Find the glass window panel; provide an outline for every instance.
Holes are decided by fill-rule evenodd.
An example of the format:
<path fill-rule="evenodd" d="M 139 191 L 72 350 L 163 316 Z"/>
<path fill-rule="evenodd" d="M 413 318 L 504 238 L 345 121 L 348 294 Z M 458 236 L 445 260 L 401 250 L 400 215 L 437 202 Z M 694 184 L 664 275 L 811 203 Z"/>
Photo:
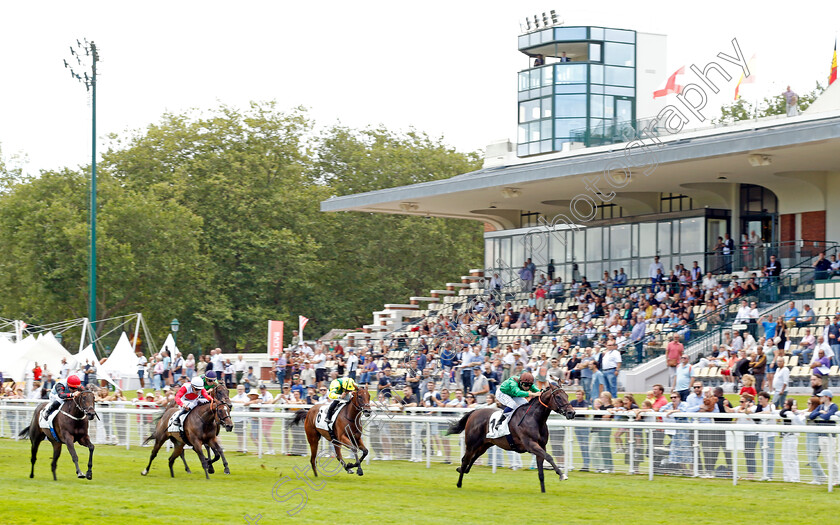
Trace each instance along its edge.
<path fill-rule="evenodd" d="M 541 153 L 545 153 L 554 151 L 551 138 L 546 140 L 542 140 L 540 143 L 540 151 Z"/>
<path fill-rule="evenodd" d="M 582 277 L 586 277 L 587 281 L 591 283 L 597 284 L 600 280 L 602 276 L 602 269 L 603 265 L 599 261 L 594 263 L 587 263 L 585 266 L 585 272 L 583 272 Z"/>
<path fill-rule="evenodd" d="M 590 28 L 590 38 L 594 40 L 604 40 L 604 28 L 595 27 L 591 27 L 593 28 Z"/>
<path fill-rule="evenodd" d="M 693 218 L 680 220 L 680 241 L 681 239 L 680 249 L 681 253 L 685 253 L 700 252 L 704 251 L 704 218 Z"/>
<path fill-rule="evenodd" d="M 521 123 L 539 119 L 540 115 L 540 99 L 535 100 L 531 100 L 519 103 L 519 122 Z"/>
<path fill-rule="evenodd" d="M 597 43 L 589 43 L 589 61 L 597 62 L 601 62 L 601 44 Z"/>
<path fill-rule="evenodd" d="M 600 119 L 590 119 L 589 130 L 590 134 L 593 138 L 597 137 L 598 138 L 605 137 L 610 130 L 608 129 L 610 125 L 607 121 Z"/>
<path fill-rule="evenodd" d="M 552 114 L 552 99 L 548 97 L 541 99 L 541 118 L 551 118 Z"/>
<path fill-rule="evenodd" d="M 518 93 L 518 101 L 521 101 L 526 100 L 532 98 L 529 91 L 522 91 Z"/>
<path fill-rule="evenodd" d="M 634 86 L 634 78 L 635 68 L 630 68 L 611 66 L 605 66 L 605 83 L 607 84 L 619 86 Z"/>
<path fill-rule="evenodd" d="M 572 93 L 576 93 L 585 94 L 588 87 L 584 84 L 559 84 L 554 86 L 554 93 L 557 94 Z"/>
<path fill-rule="evenodd" d="M 537 45 L 541 43 L 541 37 L 539 33 L 540 32 L 529 33 L 529 45 L 532 46 Z"/>
<path fill-rule="evenodd" d="M 489 238 L 491 239 L 485 239 L 485 268 L 495 268 L 495 249 L 496 239 Z"/>
<path fill-rule="evenodd" d="M 556 65 L 555 83 L 559 84 L 576 83 L 586 83 L 587 79 L 587 64 L 561 63 Z"/>
<path fill-rule="evenodd" d="M 601 95 L 590 95 L 590 116 L 600 118 L 604 117 L 604 97 Z"/>
<path fill-rule="evenodd" d="M 604 39 L 607 40 L 618 42 L 635 43 L 635 32 L 633 31 L 612 29 L 605 29 L 605 35 Z"/>
<path fill-rule="evenodd" d="M 579 95 L 559 95 L 555 96 L 555 107 L 554 109 L 556 117 L 584 117 L 587 115 L 586 100 L 586 95 L 581 94 Z"/>
<path fill-rule="evenodd" d="M 635 92 L 634 88 L 623 87 L 613 86 L 606 86 L 603 92 L 609 95 L 627 96 L 631 97 L 635 96 Z"/>
<path fill-rule="evenodd" d="M 574 261 L 580 263 L 585 260 L 585 243 L 586 231 L 587 230 L 583 229 L 572 231 Z"/>
<path fill-rule="evenodd" d="M 632 228 L 631 241 L 631 257 L 639 257 L 639 223 L 631 224 Z"/>
<path fill-rule="evenodd" d="M 522 235 L 518 235 L 511 238 L 511 259 L 509 263 L 512 268 L 516 270 L 522 266 L 525 260 L 525 247 L 522 241 L 524 236 Z"/>
<path fill-rule="evenodd" d="M 539 96 L 543 97 L 550 96 L 553 94 L 553 86 L 550 86 L 546 87 L 542 87 L 539 91 Z"/>
<path fill-rule="evenodd" d="M 672 239 L 671 226 L 671 222 L 661 222 L 657 223 L 658 235 L 658 254 L 662 256 L 667 255 L 671 253 L 671 243 Z"/>
<path fill-rule="evenodd" d="M 602 253 L 602 229 L 598 227 L 594 228 L 589 228 L 587 231 L 587 236 L 586 261 L 591 261 L 600 260 L 603 258 Z"/>
<path fill-rule="evenodd" d="M 632 279 L 639 278 L 647 277 L 647 275 L 642 273 L 642 263 L 641 259 L 633 259 L 631 262 L 630 272 L 628 274 L 628 278 Z"/>
<path fill-rule="evenodd" d="M 679 239 L 680 237 L 679 225 L 679 221 L 674 221 L 672 224 L 672 253 L 679 253 L 679 249 L 680 243 Z"/>
<path fill-rule="evenodd" d="M 630 44 L 623 44 L 608 42 L 604 45 L 604 64 L 623 66 L 634 66 L 635 60 L 635 46 Z"/>
<path fill-rule="evenodd" d="M 611 255 L 610 246 L 610 230 L 607 226 L 602 229 L 602 247 L 603 245 L 601 256 L 602 259 L 610 259 Z M 609 212 L 606 210 L 604 210 L 605 218 Z"/>
<path fill-rule="evenodd" d="M 610 227 L 610 245 L 611 249 L 610 254 L 610 258 L 627 258 L 631 256 L 631 225 L 618 225 Z"/>
<path fill-rule="evenodd" d="M 527 35 L 522 35 L 518 36 L 518 49 L 522 49 L 528 47 L 529 43 L 529 35 L 525 34 Z"/>
<path fill-rule="evenodd" d="M 541 122 L 532 122 L 529 126 L 529 142 L 534 142 L 540 140 L 540 134 Z"/>
<path fill-rule="evenodd" d="M 549 244 L 549 258 L 554 260 L 555 265 L 564 263 L 566 260 L 566 248 L 565 243 L 568 242 L 566 232 L 552 231 L 550 235 Z"/>
<path fill-rule="evenodd" d="M 579 134 L 586 131 L 586 119 L 582 118 L 578 119 L 555 119 L 555 137 L 572 137 L 573 132 Z"/>
<path fill-rule="evenodd" d="M 618 99 L 620 100 L 616 100 L 616 119 L 620 122 L 624 122 L 632 120 L 632 101 L 623 99 Z"/>
<path fill-rule="evenodd" d="M 559 41 L 571 41 L 584 40 L 587 38 L 586 31 L 586 27 L 561 27 L 559 28 L 554 28 L 554 40 Z"/>
<path fill-rule="evenodd" d="M 523 143 L 528 142 L 528 124 L 520 124 L 518 127 L 518 142 L 519 144 Z"/>
<path fill-rule="evenodd" d="M 553 75 L 554 67 L 552 66 L 541 67 L 542 83 L 543 86 L 550 85 L 553 83 Z"/>
<path fill-rule="evenodd" d="M 499 251 L 496 255 L 497 259 L 497 266 L 511 266 L 510 248 L 511 244 L 511 240 L 508 236 L 500 239 L 499 247 Z M 499 263 L 498 260 L 502 260 L 503 264 Z"/>
<path fill-rule="evenodd" d="M 531 155 L 535 155 L 540 153 L 541 152 L 541 148 L 539 143 L 537 142 L 533 142 L 535 143 L 530 143 L 528 147 L 528 154 Z"/>
<path fill-rule="evenodd" d="M 529 149 L 527 144 L 519 144 L 517 147 L 517 155 L 520 156 L 524 156 L 528 155 L 528 153 Z"/>
<path fill-rule="evenodd" d="M 605 90 L 604 86 L 602 85 L 596 85 L 594 84 L 590 86 L 591 93 L 603 94 Z"/>
<path fill-rule="evenodd" d="M 529 89 L 530 76 L 530 72 L 526 71 L 518 73 L 518 87 L 519 91 L 521 91 Z"/>
<path fill-rule="evenodd" d="M 614 96 L 604 96 L 604 118 L 611 119 L 615 117 L 614 108 Z"/>
<path fill-rule="evenodd" d="M 541 85 L 541 73 L 539 69 L 529 70 L 529 77 L 530 81 L 529 84 L 531 88 L 539 88 Z"/>
<path fill-rule="evenodd" d="M 543 140 L 552 138 L 552 120 L 540 120 L 541 132 L 541 137 Z"/>
<path fill-rule="evenodd" d="M 628 259 L 624 259 L 622 260 L 611 260 L 608 266 L 609 266 L 610 277 L 614 278 L 613 270 L 619 270 L 619 271 L 623 268 L 627 275 L 631 268 L 631 261 Z"/>
<path fill-rule="evenodd" d="M 592 84 L 604 84 L 604 66 L 595 64 L 590 65 L 590 70 L 592 78 L 591 81 Z"/>
<path fill-rule="evenodd" d="M 640 235 L 639 242 L 639 255 L 642 257 L 651 257 L 657 254 L 656 227 L 656 223 L 641 223 L 639 226 L 640 230 L 639 235 Z"/>
<path fill-rule="evenodd" d="M 553 33 L 552 29 L 547 29 L 540 32 L 540 37 L 541 43 L 551 42 L 553 39 Z"/>

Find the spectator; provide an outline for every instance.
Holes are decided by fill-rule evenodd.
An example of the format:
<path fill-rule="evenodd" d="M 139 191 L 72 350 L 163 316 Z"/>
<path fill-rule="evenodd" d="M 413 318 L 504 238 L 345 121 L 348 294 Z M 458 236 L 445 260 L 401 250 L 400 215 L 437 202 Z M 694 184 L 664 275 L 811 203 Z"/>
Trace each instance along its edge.
<path fill-rule="evenodd" d="M 233 417 L 234 429 L 236 436 L 237 434 L 239 447 L 238 452 L 246 452 L 245 437 L 245 418 L 241 416 Z M 249 399 L 248 395 L 246 394 L 244 385 L 237 385 L 236 395 L 231 397 L 231 401 L 234 405 L 233 411 L 241 410 L 248 403 Z"/>
<path fill-rule="evenodd" d="M 187 380 L 191 380 L 196 374 L 196 362 L 193 354 L 190 353 L 184 363 L 184 371 L 186 375 Z"/>
<path fill-rule="evenodd" d="M 754 479 L 756 471 L 755 452 L 758 442 L 758 432 L 744 432 L 744 455 L 746 460 L 747 470 L 747 479 Z M 733 410 L 737 413 L 750 414 L 755 412 L 756 408 L 753 403 L 754 397 L 750 394 L 742 392 L 739 406 Z M 752 425 L 756 424 L 755 420 L 751 418 L 743 418 L 738 420 L 738 423 Z"/>
<path fill-rule="evenodd" d="M 603 358 L 603 368 L 602 372 L 605 377 L 608 389 L 613 397 L 617 396 L 617 384 L 622 360 L 621 355 L 614 340 L 610 340 L 607 344 L 606 351 Z"/>
<path fill-rule="evenodd" d="M 827 279 L 830 275 L 831 266 L 831 262 L 826 258 L 825 252 L 820 252 L 817 260 L 811 265 L 815 268 L 815 273 L 814 278 L 818 280 L 822 280 Z"/>
<path fill-rule="evenodd" d="M 660 261 L 659 256 L 655 256 L 654 261 L 650 264 L 648 273 L 652 284 L 656 284 L 661 281 L 662 277 L 664 274 L 664 265 Z"/>
<path fill-rule="evenodd" d="M 755 386 L 756 382 L 755 377 L 749 374 L 744 374 L 741 378 L 742 383 L 742 387 L 739 392 L 739 395 L 749 394 L 753 400 L 757 394 Z"/>
<path fill-rule="evenodd" d="M 598 399 L 605 390 L 607 384 L 603 372 L 601 372 L 596 361 L 593 360 L 589 362 L 589 369 L 592 375 L 590 381 L 590 389 L 589 398 L 593 400 Z"/>
<path fill-rule="evenodd" d="M 672 341 L 667 345 L 666 352 L 667 365 L 669 370 L 669 382 L 673 392 L 675 386 L 676 371 L 684 352 L 684 347 L 680 341 L 680 337 L 677 333 L 672 336 Z"/>
<path fill-rule="evenodd" d="M 798 95 L 791 90 L 790 86 L 787 86 L 786 91 L 781 94 L 785 98 L 786 106 L 786 112 L 787 116 L 796 116 L 799 114 L 798 107 Z"/>
<path fill-rule="evenodd" d="M 490 391 L 490 388 L 488 380 L 485 376 L 480 365 L 473 368 L 473 377 L 471 393 L 475 398 L 478 404 L 483 404 L 486 402 L 486 398 Z"/>
<path fill-rule="evenodd" d="M 772 390 L 774 394 L 772 405 L 779 406 L 784 406 L 786 400 L 789 383 L 790 373 L 790 369 L 784 366 L 784 357 L 779 356 L 776 359 L 777 368 L 773 378 L 772 386 Z"/>
<path fill-rule="evenodd" d="M 691 453 L 691 447 L 689 435 L 689 430 L 678 430 L 668 429 L 664 433 L 671 435 L 670 450 L 668 458 L 669 463 L 676 465 L 676 468 L 686 473 L 688 469 L 688 465 L 692 462 Z M 664 414 L 663 422 L 684 422 L 686 418 L 676 418 L 672 417 L 674 413 L 684 412 L 686 408 L 686 403 L 680 400 L 680 395 L 674 392 L 670 396 L 670 402 L 664 405 L 659 411 Z"/>
<path fill-rule="evenodd" d="M 694 376 L 693 371 L 693 367 L 690 365 L 688 356 L 683 354 L 680 358 L 680 364 L 676 367 L 675 384 L 673 391 L 675 391 L 679 396 L 681 401 L 687 399 L 690 390 L 689 386 L 691 385 Z"/>
<path fill-rule="evenodd" d="M 798 450 L 799 434 L 792 432 L 782 432 L 782 445 L 781 456 L 783 467 L 783 481 L 796 483 L 800 482 Z M 805 425 L 807 413 L 796 410 L 796 399 L 789 399 L 785 401 L 784 406 L 780 413 L 784 425 Z"/>
<path fill-rule="evenodd" d="M 750 361 L 749 368 L 750 374 L 755 378 L 755 387 L 762 390 L 767 367 L 767 357 L 764 353 L 764 346 L 758 346 L 755 353 Z"/>
<path fill-rule="evenodd" d="M 378 382 L 377 389 L 377 393 L 378 397 L 383 397 L 389 401 L 392 395 L 391 392 L 392 385 L 391 380 L 391 368 L 387 368 L 382 371 Z"/>
<path fill-rule="evenodd" d="M 519 276 L 522 283 L 521 291 L 525 292 L 529 292 L 533 290 L 533 285 L 534 275 L 527 262 L 525 262 L 522 267 L 519 271 Z"/>
<path fill-rule="evenodd" d="M 813 324 L 815 320 L 815 316 L 814 312 L 808 304 L 803 305 L 803 311 L 800 316 L 796 320 L 796 325 L 799 327 L 807 326 Z"/>
<path fill-rule="evenodd" d="M 247 371 L 247 375 L 241 376 L 237 371 L 237 375 L 239 378 L 239 383 L 245 385 L 245 389 L 246 393 L 251 393 L 252 389 L 255 391 L 259 383 L 258 379 L 254 373 L 254 366 L 248 366 Z"/>

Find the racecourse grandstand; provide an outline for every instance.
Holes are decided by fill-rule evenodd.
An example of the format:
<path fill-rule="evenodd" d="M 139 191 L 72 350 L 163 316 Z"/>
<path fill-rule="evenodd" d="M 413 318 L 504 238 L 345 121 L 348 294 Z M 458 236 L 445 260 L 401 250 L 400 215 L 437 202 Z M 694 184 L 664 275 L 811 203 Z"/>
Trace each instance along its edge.
<path fill-rule="evenodd" d="M 731 382 L 754 368 L 757 346 L 764 346 L 767 357 L 778 352 L 790 370 L 793 384 L 809 387 L 815 346 L 826 345 L 829 354 L 840 354 L 840 344 L 807 340 L 805 351 L 799 347 L 807 332 L 817 340 L 840 307 L 832 278 L 840 269 L 836 252 L 840 237 L 840 212 L 828 204 L 840 197 L 840 87 L 834 83 L 801 115 L 793 97 L 786 115 L 714 125 L 678 91 L 654 89 L 669 76 L 664 64 L 665 36 L 598 27 L 554 27 L 521 35 L 518 45 L 529 65 L 518 73 L 518 142 L 501 141 L 488 146 L 483 169 L 443 180 L 333 198 L 322 202 L 322 211 L 356 211 L 470 219 L 485 223 L 485 267 L 407 303 L 389 304 L 349 341 L 385 339 L 440 355 L 442 344 L 480 343 L 486 373 L 496 369 L 495 359 L 507 370 L 515 344 L 531 347 L 522 359 L 524 367 L 555 357 L 563 378 L 588 355 L 599 356 L 614 342 L 622 355 L 618 384 L 637 393 L 672 379 L 677 346 L 701 366 L 699 373 L 713 383 Z M 722 89 L 725 77 L 737 78 L 743 67 L 720 59 L 693 73 L 694 90 Z M 819 378 L 821 385 L 836 381 L 839 362 L 833 356 L 830 371 Z"/>

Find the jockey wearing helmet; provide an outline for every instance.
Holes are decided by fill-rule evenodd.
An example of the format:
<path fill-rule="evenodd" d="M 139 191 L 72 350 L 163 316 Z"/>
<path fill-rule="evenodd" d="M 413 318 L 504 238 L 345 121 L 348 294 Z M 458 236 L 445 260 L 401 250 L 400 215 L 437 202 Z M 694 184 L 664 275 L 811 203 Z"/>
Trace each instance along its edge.
<path fill-rule="evenodd" d="M 179 390 L 175 396 L 175 401 L 182 409 L 178 416 L 178 419 L 183 425 L 183 421 L 190 410 L 200 403 L 210 402 L 213 400 L 204 388 L 204 380 L 200 377 L 194 377 L 190 382 L 183 385 Z"/>
<path fill-rule="evenodd" d="M 513 376 L 504 381 L 498 389 L 496 393 L 496 397 L 497 401 L 505 405 L 501 419 L 498 421 L 501 423 L 509 413 L 519 406 L 526 403 L 530 398 L 539 396 L 539 390 L 534 384 L 534 378 L 532 374 L 527 371 L 518 376 Z"/>
<path fill-rule="evenodd" d="M 215 371 L 211 370 L 206 372 L 205 376 L 202 376 L 203 382 L 203 386 L 205 390 L 211 390 L 217 386 L 217 375 Z"/>
<path fill-rule="evenodd" d="M 327 412 L 327 423 L 331 422 L 333 415 L 337 408 L 342 402 L 346 402 L 348 393 L 356 391 L 358 387 L 354 380 L 351 378 L 337 378 L 330 383 L 328 397 L 333 400 Z"/>
<path fill-rule="evenodd" d="M 62 402 L 77 395 L 81 390 L 81 382 L 78 376 L 74 375 L 70 375 L 66 379 L 56 382 L 49 394 L 49 398 L 51 402 L 47 407 L 44 416 L 45 420 L 60 406 Z"/>

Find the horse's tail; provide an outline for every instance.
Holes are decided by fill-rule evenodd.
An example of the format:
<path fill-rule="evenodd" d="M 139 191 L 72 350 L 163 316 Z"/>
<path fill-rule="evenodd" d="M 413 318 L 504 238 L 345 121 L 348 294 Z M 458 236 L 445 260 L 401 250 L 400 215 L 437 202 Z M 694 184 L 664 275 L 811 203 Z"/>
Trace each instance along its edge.
<path fill-rule="evenodd" d="M 303 421 L 304 421 L 308 413 L 309 409 L 303 409 L 305 410 L 300 410 L 296 412 L 290 424 L 295 426 L 298 425 Z"/>
<path fill-rule="evenodd" d="M 152 434 L 145 438 L 142 444 L 145 445 L 150 442 L 157 439 L 158 437 L 162 438 L 168 428 L 167 424 L 161 425 L 161 420 L 167 410 L 163 410 L 154 416 L 153 420 L 153 424 L 155 428 L 152 433 Z"/>
<path fill-rule="evenodd" d="M 447 435 L 455 434 L 459 434 L 463 432 L 466 427 L 466 423 L 468 419 L 472 413 L 472 411 L 466 413 L 457 421 L 449 425 L 446 432 Z"/>
<path fill-rule="evenodd" d="M 29 437 L 31 425 L 23 428 L 18 434 L 19 438 L 24 439 Z"/>

